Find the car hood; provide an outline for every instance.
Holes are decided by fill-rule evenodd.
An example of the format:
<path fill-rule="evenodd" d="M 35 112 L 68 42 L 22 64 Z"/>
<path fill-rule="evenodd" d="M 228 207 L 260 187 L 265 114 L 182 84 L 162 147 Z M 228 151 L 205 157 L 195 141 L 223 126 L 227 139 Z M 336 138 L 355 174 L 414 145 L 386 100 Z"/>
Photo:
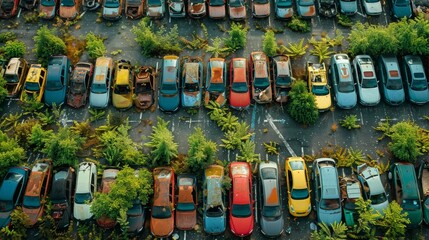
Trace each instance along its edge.
<path fill-rule="evenodd" d="M 380 99 L 380 93 L 378 88 L 359 88 L 360 100 L 363 105 L 375 105 L 379 103 Z"/>
<path fill-rule="evenodd" d="M 404 89 L 394 90 L 392 90 L 385 88 L 384 92 L 386 100 L 391 104 L 396 105 L 403 103 L 405 100 L 405 96 Z"/>
<path fill-rule="evenodd" d="M 291 207 L 293 207 L 295 215 L 303 216 L 308 215 L 309 211 L 309 208 L 311 205 L 310 197 L 306 199 L 302 199 L 298 200 L 289 198 L 290 205 L 289 206 L 290 212 L 292 212 L 291 209 Z M 311 207 L 310 209 L 311 211 Z"/>
<path fill-rule="evenodd" d="M 357 100 L 357 96 L 355 91 L 347 93 L 338 92 L 337 95 L 337 103 L 340 108 L 346 109 L 350 109 L 356 106 Z"/>
<path fill-rule="evenodd" d="M 138 94 L 137 94 L 134 101 L 137 108 L 146 109 L 150 107 L 152 105 L 153 101 L 153 93 L 140 93 Z"/>
<path fill-rule="evenodd" d="M 90 106 L 96 108 L 106 108 L 108 104 L 109 95 L 106 91 L 106 93 L 95 93 L 91 92 L 89 98 Z"/>
<path fill-rule="evenodd" d="M 206 12 L 206 10 L 205 3 L 197 3 L 199 4 L 195 4 L 193 5 L 189 4 L 189 10 L 191 14 L 199 15 Z"/>
<path fill-rule="evenodd" d="M 260 224 L 261 226 L 261 230 L 265 236 L 271 236 L 276 237 L 274 236 L 279 236 L 283 231 L 284 220 L 282 216 L 279 218 L 275 220 L 271 220 L 261 216 L 261 220 Z"/>
<path fill-rule="evenodd" d="M 372 14 L 377 15 L 382 13 L 382 6 L 380 1 L 376 2 L 368 2 L 364 1 L 364 4 L 363 4 L 366 10 L 367 14 Z"/>
<path fill-rule="evenodd" d="M 229 7 L 229 15 L 231 19 L 242 19 L 246 18 L 246 10 L 245 6 L 240 6 L 242 7 Z"/>
<path fill-rule="evenodd" d="M 75 6 L 60 6 L 59 10 L 59 14 L 61 18 L 72 19 L 76 18 L 77 14 L 78 16 L 78 11 L 77 13 Z"/>
<path fill-rule="evenodd" d="M 184 3 L 182 2 L 172 2 L 168 4 L 169 8 L 173 14 L 178 14 L 184 12 Z"/>
<path fill-rule="evenodd" d="M 375 210 L 373 211 L 377 211 L 382 215 L 384 215 L 384 210 L 388 207 L 389 203 L 387 199 L 386 201 L 379 204 L 371 204 L 371 207 Z"/>
<path fill-rule="evenodd" d="M 53 105 L 55 102 L 56 106 L 58 106 L 64 103 L 65 97 L 65 92 L 62 88 L 61 90 L 53 91 L 45 90 L 44 97 L 44 102 L 49 106 Z"/>
<path fill-rule="evenodd" d="M 127 108 L 131 107 L 133 102 L 132 98 L 132 94 L 130 93 L 128 94 L 122 95 L 116 94 L 112 94 L 112 101 L 113 105 L 117 108 Z"/>
<path fill-rule="evenodd" d="M 173 95 L 165 95 L 161 93 L 159 95 L 159 108 L 164 111 L 175 111 L 178 109 L 180 102 L 179 94 L 177 93 Z"/>
<path fill-rule="evenodd" d="M 315 99 L 318 110 L 326 110 L 330 108 L 332 104 L 331 95 L 329 94 L 322 96 L 315 96 Z"/>
<path fill-rule="evenodd" d="M 119 15 L 119 7 L 114 7 L 106 8 L 108 7 L 103 7 L 103 14 L 104 16 L 115 17 Z"/>
<path fill-rule="evenodd" d="M 40 5 L 39 10 L 44 19 L 51 19 L 55 17 L 56 11 L 56 7 L 54 6 L 44 6 Z"/>
<path fill-rule="evenodd" d="M 69 93 L 67 100 L 67 104 L 72 107 L 77 108 L 81 107 L 85 105 L 86 95 L 87 94 L 73 94 Z"/>
<path fill-rule="evenodd" d="M 176 228 L 183 230 L 189 230 L 193 229 L 196 224 L 196 210 L 192 211 L 176 211 Z"/>
<path fill-rule="evenodd" d="M 277 17 L 282 18 L 291 18 L 293 15 L 293 8 L 291 7 L 289 8 L 278 8 L 276 9 L 276 13 Z"/>
<path fill-rule="evenodd" d="M 219 234 L 225 231 L 226 227 L 226 225 L 225 216 L 219 217 L 210 217 L 204 216 L 204 230 L 206 233 L 213 234 Z"/>
<path fill-rule="evenodd" d="M 299 15 L 303 17 L 314 17 L 316 14 L 316 10 L 314 5 L 309 6 L 305 6 L 297 5 Z"/>
<path fill-rule="evenodd" d="M 238 92 L 230 91 L 230 99 L 229 99 L 231 107 L 237 109 L 244 109 L 249 107 L 250 103 L 250 96 L 249 92 L 240 93 Z"/>
<path fill-rule="evenodd" d="M 214 18 L 224 18 L 226 15 L 226 10 L 225 5 L 219 6 L 210 6 L 209 4 L 209 17 Z"/>
<path fill-rule="evenodd" d="M 412 90 L 414 89 L 409 88 L 409 93 L 410 101 L 417 104 L 423 104 L 428 102 L 429 100 L 429 91 L 428 89 L 420 91 Z"/>
<path fill-rule="evenodd" d="M 319 208 L 317 213 L 319 222 L 323 222 L 328 225 L 330 225 L 334 223 L 335 222 L 339 223 L 341 221 L 342 217 L 342 211 L 341 206 L 340 208 L 333 210 L 324 210 L 320 208 Z"/>
<path fill-rule="evenodd" d="M 421 224 L 422 220 L 422 209 L 420 208 L 417 210 L 410 211 L 404 210 L 402 211 L 408 213 L 408 219 L 410 220 L 410 224 L 407 226 L 410 228 L 415 228 L 419 226 Z"/>
<path fill-rule="evenodd" d="M 237 236 L 241 236 L 241 237 L 249 235 L 253 230 L 254 226 L 254 219 L 252 214 L 251 216 L 244 218 L 238 218 L 231 215 L 230 218 L 230 227 L 232 232 Z"/>
<path fill-rule="evenodd" d="M 399 19 L 404 17 L 409 18 L 412 16 L 412 13 L 410 5 L 406 6 L 395 6 L 393 7 L 393 11 L 394 17 Z"/>
<path fill-rule="evenodd" d="M 170 236 L 174 229 L 174 216 L 169 217 L 171 218 L 159 219 L 151 217 L 150 223 L 150 227 L 151 231 L 154 236 L 159 238 L 162 237 L 166 237 Z"/>
<path fill-rule="evenodd" d="M 152 17 L 159 17 L 163 15 L 163 10 L 162 6 L 148 6 L 147 9 L 147 16 Z"/>
<path fill-rule="evenodd" d="M 255 16 L 261 16 L 261 17 L 270 15 L 270 4 L 255 4 L 255 3 L 253 4 L 254 12 Z"/>
<path fill-rule="evenodd" d="M 23 207 L 22 208 L 23 212 L 28 215 L 29 219 L 29 224 L 30 226 L 34 226 L 37 222 L 39 217 L 41 217 L 43 213 L 43 209 L 42 207 L 31 209 Z"/>
<path fill-rule="evenodd" d="M 199 107 L 201 104 L 201 91 L 197 91 L 195 92 L 182 92 L 182 106 L 187 107 Z"/>
<path fill-rule="evenodd" d="M 10 220 L 10 215 L 12 211 L 8 211 L 6 212 L 0 212 L 0 228 L 6 227 L 10 222 L 11 218 Z"/>
<path fill-rule="evenodd" d="M 341 9 L 342 12 L 350 14 L 351 13 L 356 13 L 357 9 L 357 1 L 352 2 L 340 1 L 340 5 Z"/>
<path fill-rule="evenodd" d="M 91 204 L 79 204 L 75 203 L 74 205 L 73 214 L 74 218 L 81 221 L 90 219 L 93 215 L 90 210 Z"/>
<path fill-rule="evenodd" d="M 133 216 L 128 215 L 127 222 L 128 220 L 128 230 L 126 230 L 130 233 L 137 233 L 141 231 L 143 227 L 143 215 L 131 215 Z"/>

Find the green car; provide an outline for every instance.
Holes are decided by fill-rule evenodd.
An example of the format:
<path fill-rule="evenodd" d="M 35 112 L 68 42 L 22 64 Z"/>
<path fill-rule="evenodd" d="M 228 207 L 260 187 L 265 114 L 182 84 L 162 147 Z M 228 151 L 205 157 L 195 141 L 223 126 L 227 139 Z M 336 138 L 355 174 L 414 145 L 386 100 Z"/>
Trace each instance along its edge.
<path fill-rule="evenodd" d="M 393 187 L 393 199 L 402 207 L 403 211 L 408 213 L 408 217 L 410 221 L 409 228 L 414 228 L 418 227 L 421 223 L 423 218 L 423 214 L 422 210 L 421 201 L 414 165 L 410 163 L 405 163 L 402 162 L 398 163 L 394 163 L 391 167 L 388 177 L 392 181 L 391 184 Z"/>

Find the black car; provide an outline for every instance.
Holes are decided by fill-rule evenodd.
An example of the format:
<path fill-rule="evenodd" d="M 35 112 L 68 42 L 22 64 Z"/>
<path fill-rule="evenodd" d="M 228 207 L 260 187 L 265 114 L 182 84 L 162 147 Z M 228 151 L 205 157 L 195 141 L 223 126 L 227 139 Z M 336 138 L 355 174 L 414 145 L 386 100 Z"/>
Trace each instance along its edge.
<path fill-rule="evenodd" d="M 72 216 L 72 211 L 74 191 L 76 182 L 76 175 L 75 170 L 71 167 L 62 167 L 54 174 L 50 197 L 52 204 L 51 216 L 54 218 L 56 226 L 60 229 L 68 227 Z"/>
<path fill-rule="evenodd" d="M 144 224 L 146 217 L 146 206 L 142 205 L 140 200 L 139 199 L 135 199 L 133 203 L 133 205 L 129 210 L 128 208 L 127 215 L 128 227 L 127 232 L 128 234 L 133 236 L 138 234 L 143 230 Z"/>

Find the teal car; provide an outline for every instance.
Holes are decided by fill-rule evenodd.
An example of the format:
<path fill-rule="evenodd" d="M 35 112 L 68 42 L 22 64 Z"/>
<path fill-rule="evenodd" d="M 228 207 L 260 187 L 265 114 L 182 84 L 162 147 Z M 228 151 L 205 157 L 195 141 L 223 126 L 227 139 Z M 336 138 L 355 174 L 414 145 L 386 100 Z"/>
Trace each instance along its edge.
<path fill-rule="evenodd" d="M 180 73 L 179 64 L 179 57 L 172 55 L 168 55 L 163 57 L 163 66 L 161 80 L 160 84 L 158 97 L 159 105 L 160 110 L 166 112 L 174 112 L 178 110 L 180 105 L 179 86 L 179 79 Z"/>
<path fill-rule="evenodd" d="M 226 209 L 224 204 L 225 200 L 224 194 L 222 190 L 222 183 L 224 176 L 224 167 L 217 165 L 211 165 L 205 169 L 203 181 L 204 182 L 203 189 L 203 226 L 206 233 L 215 235 L 220 234 L 224 232 L 226 228 Z"/>
<path fill-rule="evenodd" d="M 425 72 L 424 68 L 423 63 L 420 57 L 416 55 L 407 55 L 403 57 L 402 66 L 402 70 L 404 81 L 406 88 L 406 94 L 411 102 L 418 105 L 422 105 L 429 102 L 429 94 L 428 83 Z"/>
<path fill-rule="evenodd" d="M 201 106 L 202 92 L 203 70 L 203 64 L 201 59 L 197 58 L 186 58 L 184 61 L 182 74 L 181 78 L 182 90 L 181 97 L 181 101 L 182 107 L 189 108 L 198 108 Z"/>
<path fill-rule="evenodd" d="M 391 10 L 391 12 L 394 18 L 396 19 L 407 18 L 411 18 L 412 16 L 412 10 L 410 0 L 390 0 Z"/>
<path fill-rule="evenodd" d="M 398 105 L 402 104 L 405 100 L 405 93 L 404 88 L 402 82 L 401 72 L 400 71 L 398 62 L 396 56 L 381 56 L 378 61 L 378 71 L 377 75 L 380 79 L 381 84 L 380 84 L 384 98 L 385 102 L 391 105 Z"/>
<path fill-rule="evenodd" d="M 331 57 L 329 71 L 330 81 L 331 79 L 335 95 L 334 99 L 336 102 L 337 106 L 343 109 L 351 109 L 355 107 L 357 103 L 357 95 L 353 78 L 349 57 L 345 54 L 336 54 Z"/>
<path fill-rule="evenodd" d="M 51 57 L 48 63 L 46 83 L 45 91 L 44 96 L 44 101 L 46 105 L 51 106 L 54 104 L 58 105 L 62 105 L 65 100 L 71 71 L 71 67 L 70 60 L 65 56 L 55 56 Z"/>
<path fill-rule="evenodd" d="M 423 219 L 423 215 L 420 196 L 414 165 L 410 163 L 400 162 L 392 164 L 388 176 L 391 181 L 392 188 L 393 194 L 393 198 L 402 208 L 404 212 L 408 213 L 408 217 L 410 221 L 409 228 L 417 228 L 421 223 Z"/>

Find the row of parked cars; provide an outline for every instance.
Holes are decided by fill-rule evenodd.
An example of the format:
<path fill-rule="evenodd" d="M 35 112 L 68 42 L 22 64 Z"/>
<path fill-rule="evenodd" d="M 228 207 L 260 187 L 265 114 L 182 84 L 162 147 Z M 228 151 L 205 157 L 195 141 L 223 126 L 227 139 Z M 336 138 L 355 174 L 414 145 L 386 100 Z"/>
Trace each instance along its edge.
<path fill-rule="evenodd" d="M 332 106 L 331 93 L 328 77 L 334 91 L 334 99 L 338 107 L 345 109 L 350 109 L 356 106 L 359 96 L 359 102 L 365 106 L 376 106 L 380 101 L 382 95 L 385 102 L 391 105 L 401 105 L 407 97 L 411 103 L 422 105 L 429 102 L 429 92 L 427 79 L 422 61 L 420 57 L 415 55 L 406 55 L 400 61 L 394 56 L 381 56 L 375 63 L 369 55 L 359 55 L 354 58 L 352 63 L 346 54 L 336 54 L 331 57 L 328 72 L 324 64 L 307 63 L 307 79 L 309 90 L 315 97 L 317 106 L 320 111 L 328 110 Z"/>

